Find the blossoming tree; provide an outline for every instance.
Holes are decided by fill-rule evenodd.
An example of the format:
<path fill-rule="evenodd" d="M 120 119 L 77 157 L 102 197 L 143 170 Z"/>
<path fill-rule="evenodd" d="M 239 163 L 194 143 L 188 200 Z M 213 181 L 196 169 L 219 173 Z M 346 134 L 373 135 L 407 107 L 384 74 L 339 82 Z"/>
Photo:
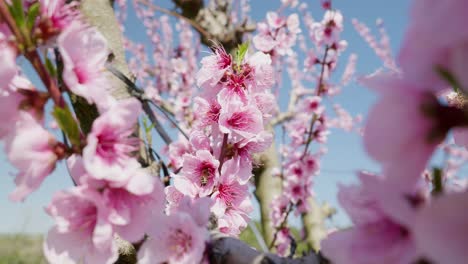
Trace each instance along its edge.
<path fill-rule="evenodd" d="M 344 17 L 336 3 L 326 0 L 312 4 L 321 8 L 323 18 L 315 20 L 305 1 L 282 0 L 279 9 L 266 13 L 264 21 L 255 23 L 248 18 L 249 6 L 248 0 L 232 1 L 173 0 L 175 11 L 168 10 L 150 1 L 66 0 L 0 0 L 0 108 L 0 137 L 9 160 L 18 170 L 10 197 L 11 201 L 22 201 L 38 188 L 59 162 L 66 164 L 74 186 L 53 195 L 45 211 L 56 221 L 43 243 L 44 254 L 50 263 L 281 263 L 465 263 L 468 242 L 467 185 L 459 170 L 468 158 L 467 106 L 468 82 L 465 64 L 468 59 L 467 3 L 462 0 L 413 0 L 410 24 L 397 58 L 393 58 L 383 26 L 379 23 L 380 39 L 376 40 L 365 24 L 353 19 L 354 27 L 382 60 L 383 68 L 373 74 L 361 77 L 359 81 L 379 94 L 378 101 L 368 114 L 363 131 L 360 127 L 361 117 L 353 117 L 336 102 L 331 109 L 324 101 L 333 99 L 353 78 L 357 56 L 353 53 L 344 64 L 340 59 L 348 44 L 341 38 Z M 340 186 L 338 198 L 354 224 L 346 230 L 328 230 L 324 220 L 333 214 L 333 209 L 314 200 L 313 181 L 320 172 L 320 159 L 326 152 L 327 136 L 331 127 L 362 133 L 365 149 L 382 167 L 379 175 L 367 172 L 358 173 L 359 186 Z M 125 38 L 128 3 L 143 23 L 150 41 L 150 59 L 144 45 Z M 254 198 L 260 202 L 262 231 L 256 233 L 261 249 L 255 250 L 236 238 L 251 222 Z M 297 237 L 290 228 L 288 218 L 294 214 L 302 219 L 303 235 Z M 291 82 L 287 108 L 278 107 L 279 92 L 286 82 Z M 444 152 L 447 158 L 443 166 L 433 166 L 429 161 L 436 151 Z M 307 241 L 308 251 L 296 253 L 297 241 Z M 201 58 L 201 44 L 212 51 Z M 341 63 L 344 69 L 341 78 L 334 77 Z M 28 81 L 35 73 L 42 83 Z M 27 60 L 32 67 L 28 71 L 20 60 Z M 172 24 L 168 16 L 177 18 Z"/>

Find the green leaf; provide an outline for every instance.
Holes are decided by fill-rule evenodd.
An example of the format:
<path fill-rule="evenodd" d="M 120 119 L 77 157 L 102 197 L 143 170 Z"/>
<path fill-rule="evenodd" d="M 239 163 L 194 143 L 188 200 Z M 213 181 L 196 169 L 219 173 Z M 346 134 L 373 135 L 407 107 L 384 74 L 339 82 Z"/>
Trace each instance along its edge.
<path fill-rule="evenodd" d="M 460 86 L 458 82 L 451 72 L 450 72 L 444 68 L 437 65 L 436 70 L 440 77 L 446 81 L 451 85 L 455 92 L 459 93 L 457 92 L 460 90 Z"/>
<path fill-rule="evenodd" d="M 245 42 L 238 46 L 238 50 L 237 48 L 235 59 L 237 66 L 239 66 L 241 65 L 244 58 L 247 52 L 249 47 L 249 43 L 247 42 Z"/>
<path fill-rule="evenodd" d="M 35 24 L 35 22 L 40 10 L 40 4 L 41 3 L 37 2 L 30 6 L 27 16 L 26 25 L 27 29 L 30 31 L 32 30 Z"/>
<path fill-rule="evenodd" d="M 22 0 L 13 0 L 11 5 L 9 6 L 10 12 L 18 26 L 21 28 L 24 26 L 25 22 L 25 15 L 24 13 Z"/>
<path fill-rule="evenodd" d="M 45 65 L 47 70 L 52 77 L 56 77 L 57 76 L 57 72 L 55 67 L 51 60 L 49 58 L 45 57 Z"/>
<path fill-rule="evenodd" d="M 442 174 L 443 174 L 441 169 L 437 167 L 434 167 L 433 169 L 432 182 L 433 186 L 432 195 L 437 195 L 442 193 L 443 191 L 443 178 Z"/>
<path fill-rule="evenodd" d="M 80 131 L 77 123 L 72 114 L 68 108 L 62 108 L 55 106 L 52 114 L 57 122 L 62 131 L 66 134 L 70 141 L 74 146 L 80 146 Z"/>

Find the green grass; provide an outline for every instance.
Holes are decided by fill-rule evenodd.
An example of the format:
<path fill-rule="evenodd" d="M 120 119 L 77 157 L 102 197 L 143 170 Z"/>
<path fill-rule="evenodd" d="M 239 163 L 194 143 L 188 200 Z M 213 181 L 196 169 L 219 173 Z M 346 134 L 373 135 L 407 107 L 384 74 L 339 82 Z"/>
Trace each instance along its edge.
<path fill-rule="evenodd" d="M 260 247 L 256 238 L 250 227 L 247 227 L 240 235 L 240 239 L 258 250 L 260 250 Z M 291 232 L 293 237 L 295 238 L 297 245 L 296 252 L 296 256 L 301 256 L 303 252 L 307 252 L 307 246 L 306 242 L 300 239 L 299 230 L 295 228 L 291 228 Z M 255 222 L 256 226 L 261 233 L 261 227 L 259 223 Z"/>
<path fill-rule="evenodd" d="M 36 235 L 23 235 L 20 234 L 16 235 L 0 235 L 0 264 L 47 264 L 42 254 L 42 236 Z"/>

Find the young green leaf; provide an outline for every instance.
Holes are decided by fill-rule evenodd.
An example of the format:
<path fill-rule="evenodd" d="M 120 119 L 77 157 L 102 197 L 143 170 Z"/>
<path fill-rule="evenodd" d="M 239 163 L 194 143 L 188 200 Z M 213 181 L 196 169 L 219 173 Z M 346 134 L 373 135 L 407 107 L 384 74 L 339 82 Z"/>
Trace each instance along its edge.
<path fill-rule="evenodd" d="M 437 195 L 442 193 L 443 191 L 443 173 L 441 169 L 437 167 L 433 167 L 432 184 L 433 186 L 432 195 Z"/>
<path fill-rule="evenodd" d="M 21 28 L 24 26 L 25 22 L 25 15 L 24 13 L 22 0 L 13 0 L 11 5 L 9 6 L 10 12 L 14 19 L 17 25 Z"/>
<path fill-rule="evenodd" d="M 29 8 L 26 21 L 26 26 L 29 31 L 31 31 L 32 30 L 34 26 L 40 10 L 40 4 L 41 3 L 37 2 L 35 3 L 29 7 Z"/>
<path fill-rule="evenodd" d="M 448 84 L 450 84 L 456 93 L 457 91 L 458 93 L 460 86 L 458 82 L 451 72 L 442 67 L 437 67 L 436 70 L 441 78 L 448 82 Z"/>
<path fill-rule="evenodd" d="M 66 134 L 70 141 L 74 146 L 79 146 L 80 144 L 80 131 L 77 123 L 69 109 L 67 108 L 54 107 L 53 113 L 52 114 L 57 122 L 62 131 Z"/>
<path fill-rule="evenodd" d="M 45 65 L 47 70 L 52 77 L 56 77 L 57 76 L 57 72 L 55 67 L 51 60 L 49 58 L 45 57 Z"/>
<path fill-rule="evenodd" d="M 247 53 L 249 47 L 249 43 L 247 42 L 245 42 L 238 46 L 238 48 L 236 52 L 236 56 L 235 60 L 238 67 L 239 66 L 241 65 L 244 58 Z"/>

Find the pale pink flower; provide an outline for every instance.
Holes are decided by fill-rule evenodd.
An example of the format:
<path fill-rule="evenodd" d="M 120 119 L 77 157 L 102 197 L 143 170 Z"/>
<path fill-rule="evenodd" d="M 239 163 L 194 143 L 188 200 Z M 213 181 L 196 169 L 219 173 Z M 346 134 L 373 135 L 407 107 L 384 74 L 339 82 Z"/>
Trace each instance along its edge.
<path fill-rule="evenodd" d="M 442 79 L 436 67 L 440 67 L 452 73 L 461 85 L 463 90 L 468 91 L 468 81 L 466 77 L 466 60 L 468 52 L 468 32 L 464 29 L 464 25 L 468 24 L 468 18 L 465 11 L 468 10 L 468 2 L 456 0 L 438 1 L 432 1 L 418 0 L 413 2 L 411 14 L 410 24 L 404 38 L 401 50 L 398 57 L 401 67 L 406 75 L 423 89 L 437 91 L 449 87 L 449 83 Z M 438 32 L 437 37 L 434 38 L 433 32 Z"/>
<path fill-rule="evenodd" d="M 48 20 L 42 28 L 43 33 L 54 33 L 53 31 L 57 30 L 62 30 L 72 22 L 77 16 L 78 12 L 73 9 L 75 5 L 73 4 L 66 4 L 66 0 L 40 0 L 41 7 L 40 10 L 42 19 L 48 19 Z"/>
<path fill-rule="evenodd" d="M 260 34 L 255 36 L 254 36 L 252 41 L 256 49 L 263 52 L 270 52 L 277 44 L 277 42 L 268 34 Z"/>
<path fill-rule="evenodd" d="M 8 85 L 17 73 L 17 68 L 16 61 L 17 51 L 8 43 L 11 33 L 7 25 L 2 23 L 0 26 L 0 61 L 2 62 L 0 65 L 0 81 L 3 83 L 0 87 L 0 91 L 8 88 Z"/>
<path fill-rule="evenodd" d="M 234 236 L 238 236 L 242 231 L 242 230 L 246 228 L 250 219 L 249 215 L 254 210 L 250 197 L 243 200 L 236 208 L 232 207 L 228 207 L 225 212 L 224 215 L 218 218 L 218 229 L 222 232 L 229 235 Z"/>
<path fill-rule="evenodd" d="M 85 98 L 90 103 L 96 104 L 100 110 L 107 108 L 110 104 L 111 98 L 108 93 L 110 84 L 106 77 L 105 68 L 105 64 L 107 60 L 109 52 L 107 47 L 107 43 L 104 37 L 95 29 L 79 22 L 74 22 L 67 27 L 58 37 L 58 46 L 63 59 L 64 64 L 63 79 L 70 90 L 74 93 Z"/>
<path fill-rule="evenodd" d="M 289 252 L 291 244 L 291 240 L 292 236 L 290 232 L 289 228 L 285 227 L 277 231 L 277 238 L 275 244 L 276 250 L 279 255 L 284 257 L 289 255 Z"/>
<path fill-rule="evenodd" d="M 174 186 L 183 193 L 192 197 L 198 195 L 201 197 L 209 195 L 212 191 L 219 179 L 219 171 L 218 173 L 219 162 L 208 150 L 198 150 L 195 155 L 185 154 L 183 166 L 180 174 L 174 177 Z"/>
<path fill-rule="evenodd" d="M 261 92 L 272 87 L 275 82 L 275 73 L 272 64 L 271 56 L 262 52 L 256 52 L 251 55 L 246 57 L 246 65 L 252 69 L 252 74 L 251 78 L 253 79 L 252 88 L 249 89 L 253 92 Z"/>
<path fill-rule="evenodd" d="M 389 187 L 385 181 L 373 175 L 360 173 L 361 186 L 341 187 L 338 196 L 340 202 L 350 216 L 355 226 L 348 229 L 331 233 L 321 244 L 323 254 L 333 263 L 366 264 L 378 263 L 393 264 L 397 263 L 406 264 L 418 260 L 419 256 L 414 239 L 408 224 L 413 222 L 414 214 L 404 214 L 400 211 L 406 212 L 406 208 L 410 208 L 410 199 L 406 200 L 403 194 L 399 201 L 394 194 L 400 194 L 399 189 Z"/>
<path fill-rule="evenodd" d="M 437 134 L 437 123 L 422 110 L 437 106 L 435 98 L 425 92 L 415 88 L 404 81 L 390 76 L 381 76 L 364 83 L 370 86 L 375 86 L 381 94 L 380 99 L 370 111 L 364 132 L 364 146 L 369 154 L 383 165 L 385 175 L 390 178 L 395 178 L 403 184 L 411 185 L 416 182 L 437 145 L 445 135 L 441 130 L 442 135 Z"/>
<path fill-rule="evenodd" d="M 468 257 L 468 252 L 465 247 L 468 243 L 468 213 L 466 209 L 466 203 L 468 199 L 468 192 L 456 193 L 445 194 L 439 197 L 435 197 L 429 205 L 423 208 L 417 214 L 416 220 L 412 228 L 416 242 L 423 255 L 430 261 L 436 263 L 465 263 Z"/>
<path fill-rule="evenodd" d="M 193 131 L 192 131 L 189 137 L 189 140 L 191 145 L 194 149 L 201 150 L 210 150 L 210 138 L 207 136 L 206 136 L 204 132 L 200 130 L 195 130 Z"/>
<path fill-rule="evenodd" d="M 161 263 L 178 264 L 183 264 L 200 263 L 204 255 L 205 243 L 207 238 L 206 229 L 198 225 L 189 213 L 181 211 L 167 216 L 161 216 L 153 226 L 153 227 L 148 233 L 149 237 L 144 243 L 138 253 L 138 263 L 145 264 Z"/>
<path fill-rule="evenodd" d="M 265 92 L 261 93 L 256 93 L 252 95 L 256 105 L 261 112 L 263 116 L 263 120 L 266 121 L 270 119 L 278 110 L 278 105 L 277 105 L 275 96 L 269 92 Z"/>
<path fill-rule="evenodd" d="M 303 100 L 301 100 L 300 104 L 299 111 L 314 114 L 320 115 L 324 112 L 324 108 L 321 103 L 322 99 L 321 97 L 317 96 L 310 96 L 312 97 L 307 97 Z"/>
<path fill-rule="evenodd" d="M 194 111 L 195 123 L 197 127 L 205 127 L 213 124 L 218 122 L 221 106 L 217 101 L 213 99 L 211 100 L 207 100 L 203 98 L 199 97 L 194 97 L 194 109 L 197 109 L 197 111 Z"/>
<path fill-rule="evenodd" d="M 300 25 L 299 16 L 295 13 L 288 16 L 286 23 L 288 30 L 292 33 L 297 34 L 301 32 Z"/>
<path fill-rule="evenodd" d="M 234 144 L 233 149 L 234 155 L 233 159 L 238 165 L 239 170 L 238 175 L 238 181 L 243 184 L 247 182 L 252 175 L 252 168 L 253 162 L 252 155 L 256 153 L 261 153 L 269 148 L 273 140 L 273 136 L 270 132 L 262 131 L 254 136 L 248 139 L 244 139 Z"/>
<path fill-rule="evenodd" d="M 112 264 L 118 259 L 118 248 L 114 236 L 112 225 L 106 220 L 108 212 L 98 192 L 87 188 L 83 187 L 77 187 L 66 192 L 60 192 L 55 195 L 51 203 L 46 209 L 47 213 L 53 217 L 56 222 L 54 227 L 50 230 L 44 243 L 44 254 L 48 261 L 53 264 L 72 263 L 97 263 Z"/>
<path fill-rule="evenodd" d="M 216 188 L 216 190 L 211 197 L 215 200 L 215 204 L 213 207 L 213 212 L 219 217 L 223 216 L 228 208 L 236 209 L 241 205 L 244 200 L 249 198 L 249 192 L 247 183 L 242 185 L 239 181 L 240 180 L 238 174 L 240 169 L 238 165 L 232 160 L 227 160 L 223 165 L 220 178 L 219 183 Z"/>
<path fill-rule="evenodd" d="M 87 138 L 87 144 L 83 151 L 83 155 L 84 165 L 87 171 L 92 172 L 94 177 L 98 179 L 115 178 L 122 174 L 122 170 L 130 159 L 130 153 L 138 149 L 138 139 L 131 136 L 135 129 L 141 109 L 140 103 L 135 98 L 122 100 L 115 104 L 98 118 L 93 123 L 92 129 Z"/>
<path fill-rule="evenodd" d="M 271 207 L 272 209 L 270 213 L 270 219 L 271 217 L 273 227 L 279 227 L 284 220 L 285 219 L 287 210 L 290 203 L 289 197 L 288 197 L 284 195 L 281 195 L 277 197 L 271 202 Z"/>
<path fill-rule="evenodd" d="M 48 98 L 40 96 L 35 90 L 31 83 L 24 76 L 16 75 L 3 92 L 0 88 L 0 120 L 3 120 L 0 124 L 0 138 L 3 138 L 13 131 L 15 128 L 14 124 L 20 117 L 21 112 L 25 111 L 30 113 L 37 118 L 42 117 L 43 110 L 43 106 Z"/>
<path fill-rule="evenodd" d="M 169 158 L 169 162 L 170 166 L 176 170 L 177 170 L 182 167 L 183 163 L 183 158 L 184 154 L 190 154 L 194 152 L 193 148 L 188 140 L 180 134 L 178 140 L 170 144 L 167 150 L 167 153 Z"/>
<path fill-rule="evenodd" d="M 206 227 L 210 219 L 211 209 L 214 202 L 211 198 L 207 197 L 197 198 L 193 199 L 189 197 L 182 194 L 182 196 L 178 202 L 176 206 L 169 207 L 168 211 L 169 215 L 173 214 L 177 214 L 179 212 L 183 212 L 189 214 L 193 219 L 198 226 L 202 227 Z"/>
<path fill-rule="evenodd" d="M 15 179 L 16 189 L 10 195 L 10 199 L 14 201 L 22 201 L 28 195 L 38 188 L 46 177 L 54 170 L 58 155 L 56 152 L 58 144 L 55 138 L 47 131 L 28 113 L 22 112 L 15 125 L 14 132 L 9 134 L 9 138 L 6 139 L 6 151 L 8 159 L 19 171 Z"/>
<path fill-rule="evenodd" d="M 198 72 L 196 76 L 197 84 L 200 87 L 206 84 L 213 86 L 217 84 L 221 79 L 226 71 L 231 67 L 232 61 L 232 57 L 220 46 L 214 47 L 214 54 L 203 58 L 201 62 L 202 66 Z"/>
<path fill-rule="evenodd" d="M 73 155 L 67 161 L 70 173 L 75 182 L 93 189 L 100 192 L 99 198 L 107 209 L 107 216 L 106 220 L 111 223 L 115 232 L 124 239 L 131 242 L 137 242 L 143 238 L 151 223 L 164 212 L 165 204 L 164 190 L 161 182 L 156 178 L 150 175 L 135 161 L 130 163 L 122 172 L 123 176 L 119 178 L 119 181 L 109 180 L 98 180 L 85 170 L 82 159 L 78 155 Z"/>
<path fill-rule="evenodd" d="M 286 21 L 283 17 L 277 16 L 279 15 L 275 12 L 268 12 L 266 16 L 267 22 L 270 27 L 274 29 L 275 29 L 282 27 L 286 22 Z"/>
<path fill-rule="evenodd" d="M 167 203 L 167 207 L 169 211 L 173 209 L 173 208 L 177 208 L 180 203 L 185 196 L 184 195 L 184 194 L 179 191 L 173 186 L 166 186 L 164 190 L 168 204 Z"/>
<path fill-rule="evenodd" d="M 244 138 L 250 138 L 254 136 L 265 129 L 263 127 L 262 113 L 258 109 L 258 108 L 252 105 L 244 105 L 240 102 L 233 101 L 228 104 L 227 107 L 222 109 L 220 114 L 219 121 L 220 131 L 223 133 L 229 134 L 237 138 L 240 140 Z"/>

